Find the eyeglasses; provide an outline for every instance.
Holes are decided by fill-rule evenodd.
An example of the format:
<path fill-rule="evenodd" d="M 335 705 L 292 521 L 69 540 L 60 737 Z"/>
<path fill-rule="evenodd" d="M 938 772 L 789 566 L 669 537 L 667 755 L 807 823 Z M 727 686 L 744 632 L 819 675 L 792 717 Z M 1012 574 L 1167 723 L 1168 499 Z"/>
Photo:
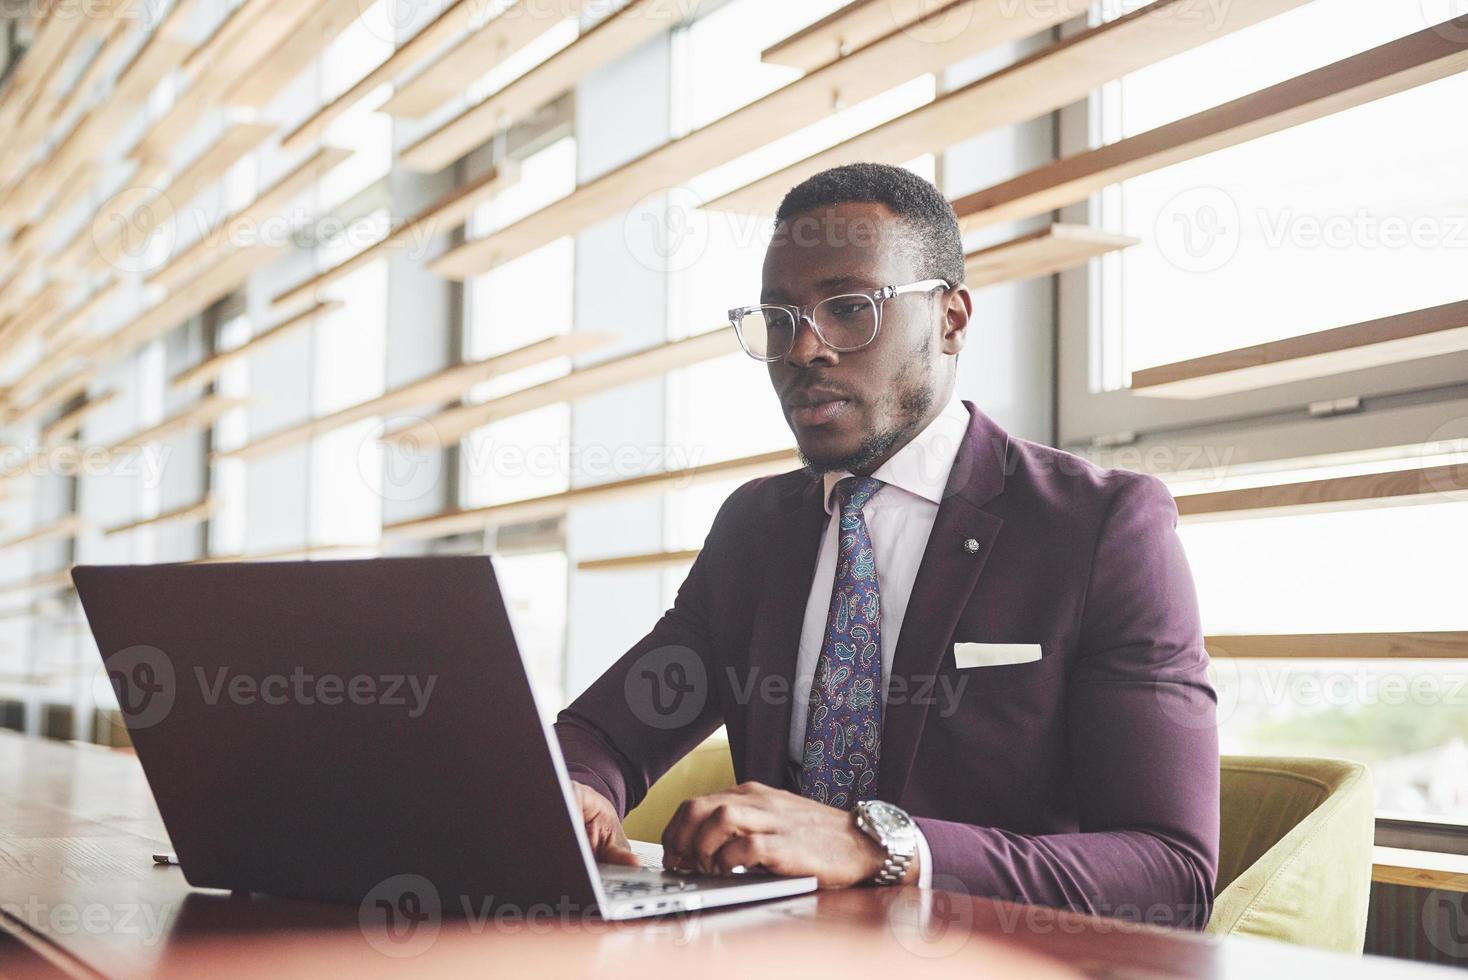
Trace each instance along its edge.
<path fill-rule="evenodd" d="M 806 306 L 763 304 L 731 309 L 728 314 L 742 348 L 754 359 L 764 362 L 777 361 L 787 356 L 793 348 L 800 321 L 807 321 L 822 344 L 834 352 L 847 353 L 861 349 L 873 343 L 879 333 L 883 301 L 901 295 L 951 288 L 945 279 L 926 279 L 904 285 L 889 285 L 874 289 L 836 295 Z"/>

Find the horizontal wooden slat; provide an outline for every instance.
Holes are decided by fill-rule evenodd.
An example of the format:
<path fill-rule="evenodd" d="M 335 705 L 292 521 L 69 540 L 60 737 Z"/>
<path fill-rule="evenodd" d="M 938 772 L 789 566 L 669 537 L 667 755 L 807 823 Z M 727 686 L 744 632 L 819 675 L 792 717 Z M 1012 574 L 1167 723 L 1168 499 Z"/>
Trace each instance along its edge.
<path fill-rule="evenodd" d="M 1449 24 L 1424 30 L 1159 128 L 1034 169 L 1015 178 L 959 198 L 952 203 L 965 230 L 1035 216 L 1079 202 L 1106 186 L 1354 108 L 1458 73 L 1468 68 L 1468 35 Z"/>
<path fill-rule="evenodd" d="M 446 45 L 459 33 L 469 28 L 481 9 L 480 0 L 455 0 L 432 21 L 400 45 L 380 63 L 345 91 L 326 104 L 282 139 L 281 148 L 286 152 L 295 152 L 322 138 L 328 127 L 360 103 L 378 88 L 410 70 Z"/>
<path fill-rule="evenodd" d="M 272 46 L 225 89 L 222 100 L 225 105 L 262 109 L 289 83 L 320 57 L 325 48 L 371 5 L 363 6 L 363 0 L 314 0 L 310 3 L 294 3 L 290 5 L 306 13 L 279 43 Z"/>
<path fill-rule="evenodd" d="M 65 316 L 64 302 L 72 287 L 70 283 L 62 280 L 53 280 L 26 299 L 12 317 L 8 318 L 0 328 L 0 359 L 8 357 L 38 334 L 43 334 Z"/>
<path fill-rule="evenodd" d="M 474 385 L 554 358 L 576 354 L 609 343 L 611 336 L 581 332 L 575 332 L 550 337 L 511 351 L 475 362 L 463 363 L 395 388 L 376 398 L 260 436 L 237 448 L 218 454 L 227 458 L 259 458 L 358 421 L 457 398 Z"/>
<path fill-rule="evenodd" d="M 679 24 L 700 0 L 633 0 L 583 32 L 576 40 L 412 144 L 399 155 L 404 167 L 427 173 L 439 171 L 488 140 L 497 132 L 575 86 L 578 81 L 649 39 Z M 483 66 L 476 68 L 483 75 Z"/>
<path fill-rule="evenodd" d="M 1402 660 L 1468 660 L 1468 631 L 1428 631 L 1421 632 L 1213 635 L 1205 637 L 1205 644 L 1211 656 L 1244 659 Z"/>
<path fill-rule="evenodd" d="M 76 536 L 83 526 L 82 518 L 76 514 L 68 514 L 63 517 L 0 543 L 0 552 L 24 545 L 61 538 L 71 538 Z"/>
<path fill-rule="evenodd" d="M 348 150 L 328 146 L 317 151 L 213 230 L 207 231 L 150 278 L 149 283 L 171 290 L 168 296 L 111 338 L 101 338 L 75 353 L 104 357 L 131 344 L 141 344 L 197 313 L 241 283 L 255 270 L 285 249 L 287 242 L 272 239 L 261 242 L 260 227 L 333 167 L 351 155 Z M 119 292 L 121 282 L 102 288 L 65 315 L 52 333 L 58 336 L 76 328 Z M 42 384 L 61 363 L 48 357 L 39 362 L 26 376 L 25 385 Z"/>
<path fill-rule="evenodd" d="M 286 243 L 271 241 L 252 245 L 227 253 L 205 269 L 194 278 L 106 339 L 95 355 L 100 361 L 121 357 L 172 329 L 240 286 L 253 272 L 279 257 L 285 251 Z"/>
<path fill-rule="evenodd" d="M 20 59 L 0 96 L 0 130 L 7 134 L 6 146 L 0 152 L 0 172 L 6 180 L 13 179 L 33 154 L 53 123 L 60 117 L 57 112 L 60 90 L 57 79 L 72 55 L 94 35 L 110 33 L 127 5 L 121 0 L 104 0 L 89 6 L 86 17 L 66 16 L 51 17 L 41 24 L 35 37 Z"/>
<path fill-rule="evenodd" d="M 1111 234 L 1082 225 L 1054 224 L 1034 232 L 970 253 L 965 257 L 966 283 L 973 288 L 1049 275 L 1083 264 L 1091 259 L 1137 244 L 1139 240 L 1130 236 Z"/>
<path fill-rule="evenodd" d="M 392 116 L 422 117 L 460 94 L 470 85 L 508 57 L 526 47 L 565 19 L 579 15 L 587 0 L 516 0 L 497 15 L 485 21 L 421 72 L 398 86 L 395 94 L 381 108 Z M 475 18 L 482 16 L 484 6 L 476 5 Z"/>
<path fill-rule="evenodd" d="M 397 428 L 383 436 L 383 441 L 396 444 L 450 445 L 471 431 L 491 422 L 560 402 L 572 400 L 634 382 L 662 375 L 670 371 L 739 350 L 732 326 L 575 369 L 564 376 L 483 402 L 454 407 L 423 421 Z"/>
<path fill-rule="evenodd" d="M 56 118 L 65 119 L 81 106 L 83 100 L 89 98 L 102 80 L 113 75 L 114 71 L 120 67 L 122 59 L 128 52 L 133 35 L 144 28 L 138 19 L 131 18 L 118 19 L 104 39 L 100 48 L 74 83 L 55 113 Z"/>
<path fill-rule="evenodd" d="M 1134 393 L 1154 397 L 1189 399 L 1212 397 L 1427 357 L 1468 351 L 1468 300 L 1448 304 L 1143 369 L 1132 374 L 1130 387 Z"/>
<path fill-rule="evenodd" d="M 311 560 L 315 558 L 328 558 L 332 556 L 370 556 L 379 553 L 377 546 L 370 544 L 321 544 L 317 545 L 305 545 L 262 551 L 208 556 L 187 562 L 187 564 L 210 564 L 230 562 L 293 560 Z"/>
<path fill-rule="evenodd" d="M 861 160 L 898 164 L 987 132 L 1042 116 L 1081 99 L 1106 82 L 1302 5 L 1308 0 L 1246 0 L 1230 3 L 1222 19 L 1200 18 L 1190 12 L 1193 0 L 1157 0 L 1114 20 L 1092 27 L 1036 52 L 1014 64 L 939 96 L 929 103 L 708 202 L 711 209 L 772 215 L 784 193 L 807 177 L 826 168 Z"/>
<path fill-rule="evenodd" d="M 225 413 L 248 403 L 245 399 L 214 395 L 199 400 L 160 422 L 116 442 L 108 448 L 108 453 L 128 451 L 196 429 L 210 427 Z"/>
<path fill-rule="evenodd" d="M 32 396 L 49 383 L 74 360 L 87 356 L 100 345 L 100 339 L 82 330 L 91 316 L 117 298 L 124 290 L 125 282 L 115 281 L 96 290 L 82 302 L 70 309 L 52 331 L 51 347 L 5 394 L 3 401 L 8 407 L 15 408 L 23 404 L 29 404 Z"/>
<path fill-rule="evenodd" d="M 1374 846 L 1372 882 L 1451 892 L 1468 893 L 1468 855 L 1378 846 Z"/>
<path fill-rule="evenodd" d="M 24 271 L 7 283 L 7 287 L 0 295 L 0 328 L 12 329 L 16 321 L 27 314 L 28 310 L 36 304 L 44 301 L 45 294 L 48 289 L 59 288 L 65 284 L 57 282 L 37 282 L 35 288 L 26 288 L 21 281 Z"/>
<path fill-rule="evenodd" d="M 570 507 L 607 502 L 664 492 L 722 480 L 745 479 L 782 472 L 800 464 L 795 450 L 779 450 L 773 452 L 665 472 L 652 473 L 636 477 L 572 489 L 558 493 L 472 509 L 456 509 L 426 517 L 384 525 L 384 534 L 418 538 L 437 537 L 478 530 L 494 525 L 533 520 L 564 514 Z"/>
<path fill-rule="evenodd" d="M 273 133 L 275 126 L 261 123 L 236 123 L 230 127 L 212 144 L 179 170 L 160 192 L 157 200 L 145 202 L 141 197 L 135 202 L 143 206 L 160 209 L 162 220 L 181 220 L 177 212 L 187 207 L 205 188 L 221 179 L 228 170 Z M 99 215 L 104 221 L 100 226 L 94 221 L 90 234 L 79 236 L 76 254 L 62 255 L 61 262 L 77 262 L 95 270 L 102 270 L 124 258 L 128 247 L 134 245 L 128 234 L 136 212 Z"/>
<path fill-rule="evenodd" d="M 106 101 L 91 108 L 59 141 L 42 165 L 32 166 L 13 184 L 0 203 L 0 226 L 14 222 L 17 218 L 45 204 L 85 161 L 94 158 L 135 118 L 132 111 L 143 102 L 159 80 L 184 61 L 193 48 L 186 38 L 186 21 L 197 0 L 185 0 L 173 6 L 120 73 Z"/>
<path fill-rule="evenodd" d="M 577 566 L 578 571 L 615 571 L 667 567 L 691 563 L 699 553 L 700 549 L 681 550 L 634 554 L 578 561 Z"/>
<path fill-rule="evenodd" d="M 272 305 L 281 306 L 309 297 L 351 272 L 381 257 L 387 251 L 413 239 L 421 233 L 436 235 L 443 234 L 465 223 L 479 206 L 500 193 L 518 179 L 518 165 L 508 161 L 501 166 L 492 168 L 480 176 L 452 190 L 397 226 L 376 242 L 366 246 L 336 265 L 284 291 L 273 298 Z"/>
<path fill-rule="evenodd" d="M 1182 495 L 1175 498 L 1180 518 L 1232 519 L 1265 515 L 1271 512 L 1308 512 L 1359 507 L 1363 505 L 1421 503 L 1458 499 L 1468 490 L 1468 462 L 1421 468 L 1330 478 L 1321 480 Z"/>
<path fill-rule="evenodd" d="M 134 147 L 133 154 L 139 157 L 158 157 L 180 141 L 211 112 L 223 105 L 261 108 L 303 69 L 308 61 L 362 10 L 355 0 L 322 0 L 316 3 L 302 3 L 297 0 L 251 0 L 235 8 L 207 40 L 192 50 L 183 67 L 183 76 L 189 83 L 163 116 L 154 123 Z"/>
<path fill-rule="evenodd" d="M 266 189 L 260 192 L 253 201 L 219 222 L 215 228 L 202 231 L 194 241 L 169 259 L 167 263 L 148 278 L 148 283 L 171 289 L 196 274 L 213 258 L 258 237 L 260 230 L 269 220 L 278 216 L 292 200 L 313 186 L 329 172 L 352 155 L 352 150 L 330 146 L 320 148 Z"/>
<path fill-rule="evenodd" d="M 59 381 L 32 401 L 24 405 L 12 408 L 6 419 L 11 424 L 23 424 L 44 415 L 48 412 L 65 404 L 85 391 L 97 373 L 94 368 L 84 368 Z"/>
<path fill-rule="evenodd" d="M 47 591 L 68 590 L 73 587 L 70 567 L 58 571 L 42 573 L 20 580 L 0 584 L 0 593 L 12 593 L 26 591 Z"/>
<path fill-rule="evenodd" d="M 855 0 L 761 51 L 761 61 L 794 67 L 808 72 L 931 14 L 939 6 L 953 6 L 952 0 Z"/>
<path fill-rule="evenodd" d="M 295 329 L 311 322 L 316 318 L 341 308 L 344 304 L 338 299 L 315 304 L 302 312 L 290 316 L 246 340 L 236 347 L 222 351 L 181 372 L 173 378 L 172 385 L 177 388 L 198 387 L 213 381 L 230 364 L 255 354 L 277 341 L 286 337 Z"/>
<path fill-rule="evenodd" d="M 46 445 L 52 445 L 74 435 L 85 422 L 89 415 L 113 401 L 117 392 L 110 391 L 92 398 L 51 422 L 42 429 L 41 442 Z"/>
<path fill-rule="evenodd" d="M 947 67 L 983 50 L 1042 31 L 1089 9 L 1084 0 L 1057 0 L 1053 3 L 1016 5 L 1010 0 L 962 0 L 951 9 L 972 19 L 961 32 L 897 31 L 830 64 L 797 79 L 707 125 L 653 149 L 619 167 L 584 184 L 570 194 L 490 234 L 452 249 L 428 265 L 435 274 L 462 280 L 629 209 L 646 196 L 683 183 L 726 162 L 744 148 L 760 147 L 829 116 L 833 95 L 850 105 L 875 96 L 922 74 Z M 946 9 L 931 16 L 950 17 Z"/>
<path fill-rule="evenodd" d="M 207 520 L 213 513 L 215 504 L 211 497 L 199 501 L 168 510 L 149 517 L 107 527 L 102 530 L 105 535 L 113 535 L 141 528 L 171 523 L 181 524 L 198 523 Z"/>

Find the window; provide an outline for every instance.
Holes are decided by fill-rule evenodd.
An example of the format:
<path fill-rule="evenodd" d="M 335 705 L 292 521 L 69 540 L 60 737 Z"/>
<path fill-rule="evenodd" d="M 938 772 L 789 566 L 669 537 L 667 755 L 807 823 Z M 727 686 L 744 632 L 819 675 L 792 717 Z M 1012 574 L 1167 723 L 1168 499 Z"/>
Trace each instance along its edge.
<path fill-rule="evenodd" d="M 1458 117 L 1468 97 L 1468 76 L 1457 75 L 1289 130 L 1126 181 L 1103 197 L 1103 219 L 1111 229 L 1139 236 L 1143 243 L 1108 257 L 1103 292 L 1119 294 L 1106 308 L 1102 331 L 1119 335 L 1119 361 L 1106 376 L 1107 387 L 1121 387 L 1136 369 L 1461 300 L 1468 252 L 1468 209 L 1456 189 L 1462 161 L 1468 154 L 1468 127 L 1431 123 Z M 1106 89 L 1101 108 L 1108 142 L 1137 134 L 1426 28 L 1431 22 L 1423 4 L 1381 4 L 1371 0 L 1319 0 L 1130 75 Z"/>
<path fill-rule="evenodd" d="M 331 289 L 344 305 L 315 321 L 312 390 L 313 414 L 320 416 L 375 398 L 383 392 L 388 300 L 388 260 L 378 259 L 343 277 Z M 310 453 L 308 533 L 311 545 L 377 544 L 382 524 L 382 451 L 376 439 L 382 428 L 375 419 L 366 419 L 313 438 Z"/>
<path fill-rule="evenodd" d="M 1461 355 L 1448 355 L 1197 400 L 1145 398 L 1126 389 L 1136 370 L 1461 300 L 1468 247 L 1468 209 L 1456 191 L 1456 165 L 1468 151 L 1468 129 L 1433 122 L 1457 117 L 1468 95 L 1468 76 L 1459 75 L 1122 182 L 1080 208 L 1106 230 L 1135 235 L 1141 243 L 1061 278 L 1060 442 L 1084 449 L 1098 435 L 1124 448 L 1095 451 L 1107 460 L 1159 473 L 1177 494 L 1291 483 L 1463 462 L 1468 443 L 1459 431 L 1468 406 L 1450 386 L 1464 377 Z M 1288 641 L 1276 660 L 1229 656 L 1230 636 L 1462 631 L 1461 542 L 1468 537 L 1468 498 L 1448 492 L 1410 498 L 1405 505 L 1292 510 L 1183 521 L 1178 529 L 1196 582 L 1219 700 L 1220 740 L 1225 753 L 1332 756 L 1360 760 L 1372 767 L 1379 815 L 1468 824 L 1468 659 L 1288 659 Z M 1318 0 L 1120 79 L 1092 98 L 1085 128 L 1063 116 L 1063 154 L 1126 139 L 1432 26 L 1432 5 Z M 1361 396 L 1356 414 L 1311 416 L 1307 404 Z M 1208 470 L 1176 468 L 1200 448 L 1213 455 Z"/>
<path fill-rule="evenodd" d="M 491 357 L 570 330 L 572 322 L 574 239 L 562 238 L 495 268 L 469 283 L 465 349 L 468 361 Z M 570 484 L 569 458 L 571 410 L 567 403 L 556 403 L 483 426 L 464 438 L 461 456 L 463 505 L 480 506 L 565 490 Z M 519 179 L 478 210 L 473 223 L 477 233 L 508 223 L 570 192 L 575 184 L 575 141 L 568 136 L 529 156 L 519 164 Z M 569 357 L 559 357 L 483 382 L 469 391 L 469 402 L 486 400 L 563 375 L 572 367 Z"/>
<path fill-rule="evenodd" d="M 501 588 L 518 648 L 524 661 L 541 711 L 551 721 L 565 700 L 563 657 L 567 610 L 567 557 L 563 551 L 496 555 L 494 560 L 497 579 Z"/>

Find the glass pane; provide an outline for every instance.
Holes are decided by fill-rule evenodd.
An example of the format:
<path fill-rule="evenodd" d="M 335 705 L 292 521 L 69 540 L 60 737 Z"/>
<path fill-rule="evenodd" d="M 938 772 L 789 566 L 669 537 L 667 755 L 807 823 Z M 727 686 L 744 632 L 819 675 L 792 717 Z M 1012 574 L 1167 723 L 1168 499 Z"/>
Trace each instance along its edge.
<path fill-rule="evenodd" d="M 1463 299 L 1462 265 L 1468 254 L 1468 207 L 1458 190 L 1461 162 L 1468 153 L 1468 127 L 1434 124 L 1458 116 L 1468 99 L 1468 76 L 1456 76 L 1123 183 L 1120 193 L 1107 195 L 1107 225 L 1142 238 L 1142 244 L 1107 259 L 1107 289 L 1121 298 L 1106 305 L 1106 331 L 1121 331 L 1124 372 Z M 1125 78 L 1112 93 L 1117 136 L 1133 135 L 1430 26 L 1427 7 L 1356 0 L 1321 0 Z"/>
<path fill-rule="evenodd" d="M 1199 592 L 1205 631 L 1211 634 L 1236 633 L 1359 632 L 1468 629 L 1468 604 L 1464 603 L 1463 546 L 1468 540 L 1468 499 L 1349 511 L 1180 524 L 1179 530 Z"/>
<path fill-rule="evenodd" d="M 505 601 L 512 628 L 540 707 L 549 721 L 564 701 L 564 677 L 563 664 L 567 608 L 567 557 L 562 551 L 541 553 L 495 556 L 494 561 L 497 578 Z"/>
<path fill-rule="evenodd" d="M 1435 631 L 1468 629 L 1468 610 L 1462 600 L 1461 552 L 1468 535 L 1468 495 L 1446 492 L 1413 504 L 1331 512 L 1189 521 L 1178 528 L 1197 585 L 1205 633 L 1214 636 L 1211 674 L 1218 692 L 1221 748 L 1229 754 L 1318 756 L 1363 761 L 1372 767 L 1378 812 L 1388 815 L 1468 822 L 1468 661 L 1264 661 L 1228 658 L 1229 634 Z M 1198 469 L 1168 481 L 1174 491 L 1196 492 L 1392 471 L 1464 461 L 1460 446 L 1449 440 L 1379 453 L 1323 457 L 1287 471 L 1220 464 L 1210 472 Z"/>
<path fill-rule="evenodd" d="M 1291 755 L 1349 759 L 1369 764 L 1372 771 L 1377 810 L 1380 815 L 1468 823 L 1468 662 L 1359 661 L 1297 662 L 1234 660 L 1216 657 L 1211 670 L 1219 696 L 1220 745 L 1224 754 Z"/>

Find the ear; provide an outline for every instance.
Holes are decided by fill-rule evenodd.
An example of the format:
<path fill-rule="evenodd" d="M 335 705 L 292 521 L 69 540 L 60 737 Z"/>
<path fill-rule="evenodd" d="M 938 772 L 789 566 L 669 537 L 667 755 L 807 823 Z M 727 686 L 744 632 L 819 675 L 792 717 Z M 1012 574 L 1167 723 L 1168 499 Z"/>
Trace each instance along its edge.
<path fill-rule="evenodd" d="M 973 308 L 972 296 L 966 285 L 960 284 L 947 292 L 940 341 L 940 348 L 943 354 L 956 355 L 961 351 L 966 341 L 967 330 L 971 320 Z"/>

